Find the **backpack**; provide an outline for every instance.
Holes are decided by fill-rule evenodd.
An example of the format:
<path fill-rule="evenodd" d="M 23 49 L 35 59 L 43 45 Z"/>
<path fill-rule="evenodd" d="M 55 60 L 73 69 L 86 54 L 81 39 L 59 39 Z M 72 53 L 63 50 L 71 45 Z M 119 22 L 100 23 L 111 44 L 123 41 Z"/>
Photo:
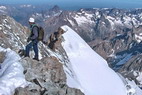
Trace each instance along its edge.
<path fill-rule="evenodd" d="M 35 23 L 31 29 L 31 32 L 33 28 L 36 27 L 37 27 L 38 31 L 38 39 L 37 37 L 38 41 L 42 41 L 43 43 L 44 35 L 44 31 L 43 27 L 39 26 L 38 27 Z"/>
<path fill-rule="evenodd" d="M 39 26 L 38 27 L 38 39 L 39 41 L 43 41 L 44 37 L 44 31 L 43 27 Z"/>

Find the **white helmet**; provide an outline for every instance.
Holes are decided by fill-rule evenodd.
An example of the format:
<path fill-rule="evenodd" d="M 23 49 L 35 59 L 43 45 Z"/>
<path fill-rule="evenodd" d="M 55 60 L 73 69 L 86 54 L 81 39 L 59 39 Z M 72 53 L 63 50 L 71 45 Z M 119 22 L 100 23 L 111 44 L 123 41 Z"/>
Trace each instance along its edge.
<path fill-rule="evenodd" d="M 34 23 L 35 21 L 35 19 L 31 17 L 30 19 L 29 17 L 29 22 Z"/>

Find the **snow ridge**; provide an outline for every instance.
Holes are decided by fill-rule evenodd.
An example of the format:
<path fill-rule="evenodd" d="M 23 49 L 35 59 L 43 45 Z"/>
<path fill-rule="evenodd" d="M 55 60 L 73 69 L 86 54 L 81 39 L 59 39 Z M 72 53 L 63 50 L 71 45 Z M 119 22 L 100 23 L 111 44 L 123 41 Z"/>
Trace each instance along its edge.
<path fill-rule="evenodd" d="M 86 95 L 127 95 L 126 92 L 126 87 L 125 87 L 123 82 L 119 76 L 111 69 L 108 66 L 106 61 L 89 47 L 85 41 L 76 33 L 72 29 L 65 25 L 65 26 L 61 27 L 65 30 L 66 30 L 66 33 L 63 34 L 63 36 L 65 40 L 62 44 L 68 56 L 74 71 L 80 84 L 81 84 L 82 89 L 81 89 L 85 94 Z M 75 85 L 73 86 L 76 88 L 79 86 Z M 68 83 L 70 83 L 69 81 Z"/>

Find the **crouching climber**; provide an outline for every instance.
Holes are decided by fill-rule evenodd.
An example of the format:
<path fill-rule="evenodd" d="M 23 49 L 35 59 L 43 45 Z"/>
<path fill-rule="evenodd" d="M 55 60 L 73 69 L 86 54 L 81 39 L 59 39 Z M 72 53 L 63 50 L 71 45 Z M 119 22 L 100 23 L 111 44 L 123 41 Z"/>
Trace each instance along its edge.
<path fill-rule="evenodd" d="M 0 52 L 0 68 L 1 70 L 1 65 L 4 61 L 6 57 L 4 56 L 6 56 L 6 52 L 2 52 L 4 51 Z"/>
<path fill-rule="evenodd" d="M 56 45 L 57 44 L 62 43 L 60 42 L 58 43 L 59 39 L 60 40 L 61 36 L 64 32 L 64 31 L 60 26 L 57 31 L 57 32 L 52 33 L 49 38 L 49 39 L 48 43 L 49 41 L 48 47 L 54 51 L 55 51 Z"/>

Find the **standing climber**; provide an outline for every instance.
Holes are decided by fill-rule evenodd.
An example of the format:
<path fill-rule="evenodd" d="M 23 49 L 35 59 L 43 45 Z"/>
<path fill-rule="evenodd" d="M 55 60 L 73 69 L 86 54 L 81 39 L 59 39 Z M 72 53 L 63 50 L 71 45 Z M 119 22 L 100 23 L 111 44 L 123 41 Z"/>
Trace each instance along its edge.
<path fill-rule="evenodd" d="M 39 43 L 38 38 L 38 29 L 39 31 L 38 27 L 35 22 L 35 19 L 31 17 L 32 18 L 29 18 L 30 32 L 31 32 L 27 40 L 27 42 L 31 42 L 26 46 L 26 51 L 25 49 L 26 52 L 25 57 L 30 57 L 29 54 L 31 48 L 33 47 L 33 48 L 35 55 L 33 59 L 39 61 L 38 54 L 38 41 Z"/>

